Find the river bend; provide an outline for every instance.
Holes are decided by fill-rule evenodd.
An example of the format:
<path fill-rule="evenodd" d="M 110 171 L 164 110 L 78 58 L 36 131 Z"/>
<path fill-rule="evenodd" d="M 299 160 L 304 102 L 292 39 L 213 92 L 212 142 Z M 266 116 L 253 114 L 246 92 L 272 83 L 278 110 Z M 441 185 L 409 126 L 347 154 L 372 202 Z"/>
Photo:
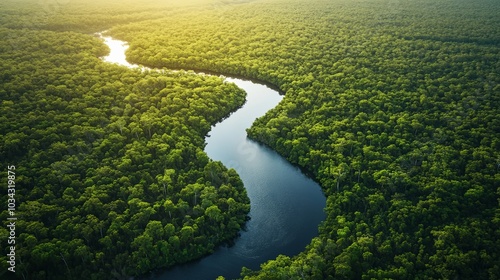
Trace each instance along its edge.
<path fill-rule="evenodd" d="M 224 77 L 227 81 L 232 82 L 247 92 L 247 101 L 241 108 L 213 127 L 206 139 L 205 151 L 211 159 L 220 161 L 229 168 L 234 168 L 241 177 L 251 202 L 250 220 L 233 246 L 229 247 L 221 246 L 214 253 L 194 262 L 176 266 L 171 269 L 153 273 L 149 279 L 197 279 L 215 279 L 219 274 L 229 279 L 238 278 L 243 266 L 257 270 L 261 264 L 282 254 L 293 256 L 304 250 L 305 246 L 318 234 L 318 224 L 325 219 L 324 209 L 326 202 L 319 185 L 309 178 L 272 150 L 247 138 L 245 129 L 251 126 L 255 119 L 263 115 L 278 104 L 282 98 L 279 93 L 262 84 L 236 78 Z M 125 58 L 125 52 L 128 46 L 125 42 L 108 37 L 100 36 L 112 51 L 103 61 L 115 63 L 132 68 L 141 67 L 128 63 Z"/>

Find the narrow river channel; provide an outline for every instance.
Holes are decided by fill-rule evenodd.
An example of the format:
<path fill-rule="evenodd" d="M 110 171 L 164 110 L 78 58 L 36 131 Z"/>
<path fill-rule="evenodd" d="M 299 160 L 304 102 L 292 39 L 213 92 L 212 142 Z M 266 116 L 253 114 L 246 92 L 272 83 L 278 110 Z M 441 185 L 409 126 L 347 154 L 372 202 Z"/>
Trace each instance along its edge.
<path fill-rule="evenodd" d="M 292 256 L 301 252 L 313 237 L 317 236 L 319 223 L 325 219 L 324 209 L 326 200 L 318 184 L 301 173 L 299 169 L 293 166 L 272 150 L 247 138 L 245 129 L 251 126 L 255 119 L 263 115 L 278 104 L 282 98 L 279 93 L 261 84 L 240 79 L 225 77 L 227 81 L 232 82 L 247 92 L 247 100 L 244 106 L 213 127 L 206 139 L 205 151 L 211 159 L 220 161 L 229 168 L 234 168 L 240 176 L 246 188 L 251 202 L 250 221 L 247 222 L 246 228 L 231 247 L 221 246 L 214 253 L 199 260 L 166 270 L 153 273 L 148 279 L 188 279 L 214 279 L 220 275 L 228 279 L 238 278 L 242 267 L 258 269 L 261 264 L 281 254 Z M 126 43 L 109 37 L 101 37 L 111 50 L 110 55 L 102 59 L 107 62 L 116 63 L 129 67 L 140 67 L 126 62 L 125 57 Z"/>

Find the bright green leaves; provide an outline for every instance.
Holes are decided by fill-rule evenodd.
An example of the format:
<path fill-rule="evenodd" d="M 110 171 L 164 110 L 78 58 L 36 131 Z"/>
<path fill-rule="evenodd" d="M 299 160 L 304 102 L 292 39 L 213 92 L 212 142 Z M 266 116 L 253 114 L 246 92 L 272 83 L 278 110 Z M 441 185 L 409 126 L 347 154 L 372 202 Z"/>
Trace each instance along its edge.
<path fill-rule="evenodd" d="M 212 221 L 219 222 L 223 219 L 220 209 L 216 205 L 212 205 L 205 210 L 205 215 L 209 217 Z"/>

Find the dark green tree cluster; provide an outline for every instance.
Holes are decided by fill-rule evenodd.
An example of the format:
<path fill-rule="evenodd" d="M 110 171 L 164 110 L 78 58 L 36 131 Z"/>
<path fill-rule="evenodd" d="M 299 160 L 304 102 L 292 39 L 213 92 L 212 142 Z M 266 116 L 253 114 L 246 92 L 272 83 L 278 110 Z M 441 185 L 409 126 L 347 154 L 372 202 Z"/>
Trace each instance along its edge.
<path fill-rule="evenodd" d="M 98 37 L 78 33 L 6 28 L 1 27 L 0 58 L 0 162 L 5 172 L 8 165 L 16 165 L 16 277 L 20 279 L 99 279 L 122 278 L 146 273 L 151 270 L 189 261 L 211 252 L 216 246 L 235 237 L 245 221 L 250 206 L 243 184 L 234 170 L 228 170 L 219 162 L 211 161 L 203 150 L 205 137 L 211 126 L 241 106 L 245 100 L 245 93 L 233 84 L 225 82 L 219 77 L 203 76 L 185 72 L 162 72 L 132 70 L 103 62 L 99 58 L 109 51 Z M 10 245 L 5 242 L 9 233 L 3 225 L 0 230 L 2 248 L 0 278 L 14 276 L 7 269 L 6 255 Z M 1 197 L 2 205 L 7 205 L 6 178 L 3 182 Z M 0 219 L 7 222 L 8 210 L 2 206 Z"/>
<path fill-rule="evenodd" d="M 405 279 L 424 278 L 439 279 L 466 278 L 495 279 L 500 278 L 500 211 L 499 206 L 500 160 L 500 28 L 498 20 L 500 9 L 495 1 L 390 1 L 378 0 L 361 2 L 343 1 L 296 1 L 256 2 L 210 11 L 183 13 L 166 18 L 124 25 L 111 29 L 114 35 L 130 42 L 129 56 L 132 61 L 152 66 L 191 69 L 205 69 L 263 80 L 278 86 L 286 95 L 279 106 L 257 121 L 249 131 L 250 137 L 268 145 L 302 168 L 320 182 L 327 197 L 327 220 L 320 226 L 320 234 L 301 255 L 293 258 L 282 256 L 263 265 L 260 272 L 243 271 L 247 279 L 360 279 L 382 278 Z"/>

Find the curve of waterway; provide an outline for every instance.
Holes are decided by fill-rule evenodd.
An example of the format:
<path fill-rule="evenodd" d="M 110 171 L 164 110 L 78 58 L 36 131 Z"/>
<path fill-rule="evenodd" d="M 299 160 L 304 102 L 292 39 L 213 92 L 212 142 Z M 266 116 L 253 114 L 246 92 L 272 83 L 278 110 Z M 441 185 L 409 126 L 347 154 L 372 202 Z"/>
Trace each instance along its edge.
<path fill-rule="evenodd" d="M 318 234 L 318 224 L 325 219 L 324 209 L 326 200 L 318 184 L 301 173 L 299 169 L 293 166 L 272 150 L 247 138 L 245 129 L 251 126 L 255 119 L 263 115 L 278 104 L 282 98 L 279 93 L 262 84 L 235 78 L 224 77 L 227 81 L 232 82 L 247 92 L 247 101 L 241 108 L 213 127 L 206 139 L 205 151 L 211 159 L 221 161 L 224 165 L 237 171 L 244 184 L 251 202 L 250 219 L 246 224 L 246 228 L 231 247 L 220 246 L 214 253 L 199 260 L 151 274 L 150 279 L 213 279 L 221 275 L 229 279 L 238 278 L 242 267 L 258 269 L 261 264 L 282 254 L 293 256 L 304 250 L 305 246 Z M 111 50 L 105 61 L 131 67 L 140 67 L 127 62 L 125 58 L 126 43 L 109 37 L 101 37 Z"/>

